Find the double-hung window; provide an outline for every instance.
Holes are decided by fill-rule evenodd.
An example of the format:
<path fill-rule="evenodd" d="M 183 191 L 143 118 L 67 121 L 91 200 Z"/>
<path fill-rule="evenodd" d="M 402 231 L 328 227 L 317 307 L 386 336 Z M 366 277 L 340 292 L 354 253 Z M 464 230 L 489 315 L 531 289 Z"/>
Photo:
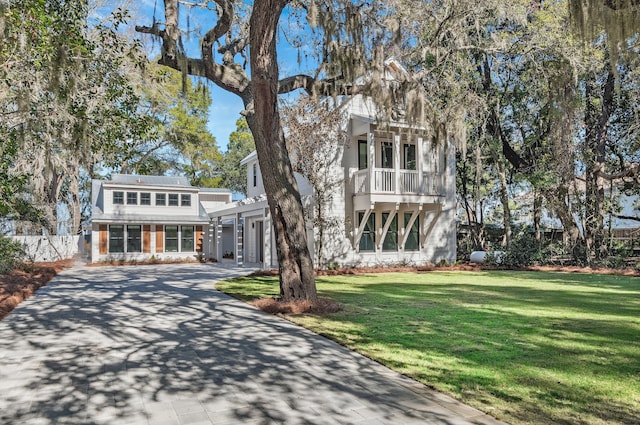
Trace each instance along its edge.
<path fill-rule="evenodd" d="M 127 192 L 127 204 L 130 205 L 137 205 L 138 203 L 138 193 L 136 192 Z"/>
<path fill-rule="evenodd" d="M 155 197 L 156 201 L 156 206 L 165 206 L 166 204 L 166 194 L 164 193 L 156 193 Z"/>
<path fill-rule="evenodd" d="M 398 227 L 397 214 L 395 214 L 392 219 L 384 239 L 382 247 L 383 251 L 392 251 L 397 250 L 398 245 L 397 243 L 398 231 Z M 382 225 L 385 225 L 388 219 L 390 213 L 382 213 Z"/>
<path fill-rule="evenodd" d="M 179 252 L 178 239 L 178 226 L 165 226 L 165 252 Z"/>
<path fill-rule="evenodd" d="M 178 194 L 172 193 L 171 192 L 168 196 L 168 205 L 171 206 L 178 206 L 179 204 L 179 198 Z"/>
<path fill-rule="evenodd" d="M 181 194 L 181 206 L 191 206 L 191 195 L 189 194 Z"/>
<path fill-rule="evenodd" d="M 140 205 L 151 205 L 151 194 L 148 192 L 144 192 L 140 193 Z"/>
<path fill-rule="evenodd" d="M 137 253 L 142 252 L 141 225 L 127 225 L 127 253 Z"/>
<path fill-rule="evenodd" d="M 195 251 L 194 246 L 195 248 L 194 241 L 194 230 L 193 226 L 181 226 L 181 252 L 191 252 Z"/>
<path fill-rule="evenodd" d="M 412 216 L 412 213 L 404 213 L 404 222 L 405 230 L 408 234 L 405 243 L 404 251 L 414 251 L 418 250 L 419 246 L 419 218 L 415 220 L 410 228 L 407 227 Z"/>
<path fill-rule="evenodd" d="M 363 232 L 359 244 L 359 251 L 375 251 L 375 214 L 371 213 L 368 218 L 364 226 Z M 358 223 L 361 224 L 364 218 L 364 212 L 358 212 Z"/>
<path fill-rule="evenodd" d="M 124 249 L 124 225 L 109 225 L 109 253 L 121 253 L 125 252 Z"/>
<path fill-rule="evenodd" d="M 113 194 L 113 204 L 116 205 L 123 205 L 124 203 L 124 192 L 120 191 L 114 191 Z"/>

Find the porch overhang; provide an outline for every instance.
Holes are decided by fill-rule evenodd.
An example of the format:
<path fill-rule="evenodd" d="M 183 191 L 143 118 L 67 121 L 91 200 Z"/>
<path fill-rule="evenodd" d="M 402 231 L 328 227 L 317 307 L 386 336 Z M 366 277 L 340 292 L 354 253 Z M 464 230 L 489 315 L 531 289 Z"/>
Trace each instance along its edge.
<path fill-rule="evenodd" d="M 444 204 L 445 197 L 438 195 L 427 195 L 405 194 L 383 193 L 365 193 L 354 195 L 353 200 L 353 207 L 355 211 L 360 211 L 372 208 L 372 205 L 383 204 L 406 204 L 417 205 L 440 204 Z"/>

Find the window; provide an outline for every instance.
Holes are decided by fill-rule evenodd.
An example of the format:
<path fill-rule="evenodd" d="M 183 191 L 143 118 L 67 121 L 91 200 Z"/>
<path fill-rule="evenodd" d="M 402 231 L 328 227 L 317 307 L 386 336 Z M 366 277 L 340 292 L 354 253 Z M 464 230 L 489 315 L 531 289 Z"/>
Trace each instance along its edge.
<path fill-rule="evenodd" d="M 178 226 L 165 226 L 165 252 L 178 252 Z"/>
<path fill-rule="evenodd" d="M 169 194 L 168 197 L 168 205 L 171 206 L 178 206 L 179 204 L 178 200 L 179 202 L 178 194 Z"/>
<path fill-rule="evenodd" d="M 151 194 L 147 192 L 144 192 L 140 193 L 140 205 L 151 205 Z"/>
<path fill-rule="evenodd" d="M 398 230 L 397 213 L 393 217 L 389 226 L 384 240 L 382 246 L 383 251 L 392 251 L 397 250 L 397 242 Z M 390 213 L 382 213 L 382 223 L 383 227 L 386 223 Z"/>
<path fill-rule="evenodd" d="M 405 251 L 413 251 L 418 250 L 419 244 L 419 216 L 414 222 L 411 227 L 412 228 L 407 228 L 412 215 L 412 213 L 404 213 L 404 220 L 405 230 L 408 234 L 405 244 Z"/>
<path fill-rule="evenodd" d="M 191 226 L 181 226 L 181 252 L 191 252 L 195 251 L 194 246 L 194 228 Z"/>
<path fill-rule="evenodd" d="M 127 252 L 131 253 L 134 252 L 142 252 L 141 225 L 127 225 Z"/>
<path fill-rule="evenodd" d="M 138 201 L 138 193 L 136 192 L 127 192 L 127 204 L 133 205 L 137 205 Z"/>
<path fill-rule="evenodd" d="M 404 169 L 411 170 L 416 170 L 416 146 L 412 144 L 403 144 L 403 165 Z"/>
<path fill-rule="evenodd" d="M 191 206 L 191 195 L 189 194 L 182 194 L 181 197 L 181 206 Z"/>
<path fill-rule="evenodd" d="M 155 197 L 156 201 L 156 206 L 165 206 L 166 204 L 166 194 L 162 193 L 156 193 Z"/>
<path fill-rule="evenodd" d="M 393 168 L 394 161 L 393 158 L 393 143 L 390 141 L 386 141 L 381 143 L 381 168 Z"/>
<path fill-rule="evenodd" d="M 124 252 L 124 225 L 109 225 L 109 253 L 120 253 Z"/>
<path fill-rule="evenodd" d="M 359 247 L 360 251 L 375 251 L 375 214 L 373 213 L 369 215 L 369 216 L 363 230 L 363 233 L 360 240 Z M 365 212 L 358 212 L 358 223 L 361 224 L 364 217 Z"/>
<path fill-rule="evenodd" d="M 116 205 L 120 205 L 124 204 L 124 192 L 120 191 L 114 191 L 113 194 L 113 204 Z"/>
<path fill-rule="evenodd" d="M 256 187 L 257 185 L 257 164 L 255 163 L 254 162 L 252 167 L 253 181 L 253 187 Z"/>
<path fill-rule="evenodd" d="M 359 140 L 358 143 L 358 169 L 360 170 L 369 168 L 368 167 L 368 145 L 366 140 Z"/>

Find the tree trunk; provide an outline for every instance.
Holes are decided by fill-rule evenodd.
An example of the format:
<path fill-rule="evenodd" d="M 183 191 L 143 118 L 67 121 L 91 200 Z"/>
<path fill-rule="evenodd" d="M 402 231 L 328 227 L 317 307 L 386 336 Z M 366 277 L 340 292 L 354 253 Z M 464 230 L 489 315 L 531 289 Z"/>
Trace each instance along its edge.
<path fill-rule="evenodd" d="M 497 165 L 498 169 L 498 173 L 500 181 L 500 197 L 503 209 L 503 223 L 504 231 L 502 244 L 504 248 L 510 245 L 512 238 L 511 215 L 509 203 L 508 191 L 505 166 L 500 160 Z"/>
<path fill-rule="evenodd" d="M 301 200 L 286 147 L 277 104 L 278 88 L 278 72 L 276 48 L 277 28 L 280 14 L 286 3 L 284 0 L 265 0 L 255 2 L 250 22 L 250 60 L 252 75 L 252 91 L 254 102 L 254 113 L 247 114 L 247 121 L 253 133 L 265 189 L 275 232 L 280 281 L 280 296 L 283 301 L 298 300 L 313 300 L 317 299 L 312 259 L 308 248 L 305 222 Z"/>
<path fill-rule="evenodd" d="M 533 216 L 534 233 L 536 242 L 540 245 L 542 241 L 541 228 L 542 204 L 542 199 L 537 190 L 534 193 Z"/>
<path fill-rule="evenodd" d="M 587 80 L 585 92 L 586 97 L 585 114 L 585 123 L 586 131 L 583 158 L 585 166 L 585 218 L 584 229 L 588 260 L 599 259 L 606 255 L 607 247 L 605 241 L 604 216 L 604 190 L 601 175 L 604 171 L 605 155 L 606 130 L 611 112 L 613 99 L 614 79 L 612 72 L 609 72 L 601 96 L 596 76 L 592 76 Z"/>
<path fill-rule="evenodd" d="M 563 229 L 563 238 L 565 241 L 565 246 L 572 255 L 572 258 L 578 263 L 582 263 L 585 259 L 583 249 L 584 246 L 580 231 L 568 204 L 569 188 L 562 183 L 560 186 L 553 189 L 545 190 L 544 195 L 546 200 L 561 222 Z"/>

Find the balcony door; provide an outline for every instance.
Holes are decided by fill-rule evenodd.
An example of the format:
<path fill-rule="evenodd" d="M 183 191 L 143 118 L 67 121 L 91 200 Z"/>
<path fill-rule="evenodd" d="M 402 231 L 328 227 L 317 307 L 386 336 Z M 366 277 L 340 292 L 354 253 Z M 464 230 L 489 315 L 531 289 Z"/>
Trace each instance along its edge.
<path fill-rule="evenodd" d="M 393 141 L 381 141 L 381 168 L 388 168 L 386 169 L 394 168 L 393 147 Z"/>
<path fill-rule="evenodd" d="M 403 168 L 406 170 L 416 170 L 416 144 L 403 144 Z"/>

